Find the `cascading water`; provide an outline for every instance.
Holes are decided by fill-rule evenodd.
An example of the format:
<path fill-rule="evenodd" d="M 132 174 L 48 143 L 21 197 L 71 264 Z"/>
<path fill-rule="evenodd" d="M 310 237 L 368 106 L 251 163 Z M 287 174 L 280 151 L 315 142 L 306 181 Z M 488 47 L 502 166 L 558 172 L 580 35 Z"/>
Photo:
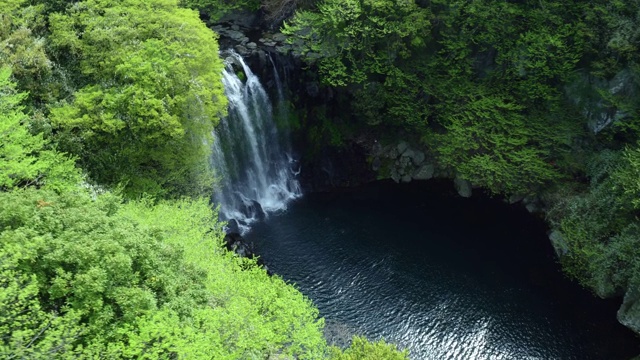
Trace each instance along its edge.
<path fill-rule="evenodd" d="M 214 202 L 220 205 L 220 215 L 223 220 L 236 220 L 240 233 L 247 233 L 250 224 L 274 211 L 285 210 L 289 201 L 301 196 L 301 190 L 294 170 L 295 162 L 292 158 L 287 141 L 279 132 L 274 122 L 272 105 L 267 93 L 256 76 L 246 64 L 241 56 L 229 51 L 223 76 L 223 82 L 229 103 L 228 115 L 215 129 L 212 160 L 218 184 L 214 190 Z M 241 69 L 246 80 L 242 80 L 235 72 L 234 65 Z M 278 94 L 282 93 L 281 84 L 277 80 Z"/>

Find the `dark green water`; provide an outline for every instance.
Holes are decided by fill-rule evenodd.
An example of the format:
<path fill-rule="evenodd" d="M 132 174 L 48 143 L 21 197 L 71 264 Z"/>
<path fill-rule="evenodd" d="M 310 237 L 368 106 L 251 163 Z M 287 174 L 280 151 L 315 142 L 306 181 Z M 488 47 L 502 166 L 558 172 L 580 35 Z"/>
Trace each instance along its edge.
<path fill-rule="evenodd" d="M 411 359 L 627 359 L 640 353 L 636 337 L 614 320 L 619 300 L 602 302 L 563 277 L 554 259 L 543 222 L 522 209 L 483 197 L 464 199 L 453 196 L 450 183 L 427 182 L 402 185 L 379 183 L 357 189 L 327 194 L 309 194 L 290 206 L 288 212 L 275 215 L 256 225 L 246 238 L 255 243 L 257 251 L 275 273 L 298 285 L 299 289 L 314 301 L 327 321 L 330 338 L 338 342 L 354 333 L 363 334 L 373 339 L 382 337 L 410 350 Z"/>

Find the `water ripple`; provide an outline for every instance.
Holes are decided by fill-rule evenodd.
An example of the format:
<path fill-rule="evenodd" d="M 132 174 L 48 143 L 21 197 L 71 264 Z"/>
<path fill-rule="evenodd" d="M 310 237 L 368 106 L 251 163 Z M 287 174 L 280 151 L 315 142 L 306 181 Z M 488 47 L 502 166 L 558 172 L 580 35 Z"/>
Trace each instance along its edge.
<path fill-rule="evenodd" d="M 562 301 L 528 282 L 521 259 L 507 260 L 496 250 L 486 251 L 473 245 L 480 241 L 488 242 L 487 236 L 471 226 L 447 226 L 446 219 L 438 218 L 441 208 L 428 214 L 398 214 L 384 210 L 405 208 L 399 203 L 378 201 L 358 205 L 359 200 L 343 196 L 340 201 L 332 202 L 304 198 L 285 214 L 269 218 L 266 223 L 258 224 L 249 236 L 272 270 L 294 283 L 316 303 L 326 320 L 328 339 L 342 346 L 352 334 L 363 334 L 372 339 L 383 338 L 409 350 L 411 359 L 458 360 L 481 359 L 607 360 L 622 359 L 610 343 L 615 335 L 593 332 L 590 321 L 570 315 Z"/>

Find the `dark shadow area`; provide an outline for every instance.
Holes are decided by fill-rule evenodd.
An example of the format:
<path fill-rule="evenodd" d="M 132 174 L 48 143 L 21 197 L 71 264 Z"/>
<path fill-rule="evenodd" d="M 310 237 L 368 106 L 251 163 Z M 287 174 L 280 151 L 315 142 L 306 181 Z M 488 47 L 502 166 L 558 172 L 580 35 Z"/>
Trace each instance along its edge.
<path fill-rule="evenodd" d="M 432 181 L 403 184 L 383 181 L 356 188 L 309 194 L 291 206 L 287 212 L 273 216 L 258 225 L 247 235 L 247 239 L 256 243 L 256 250 L 274 272 L 293 282 L 318 305 L 323 316 L 343 332 L 362 333 L 372 338 L 383 337 L 410 349 L 413 359 L 468 359 L 479 358 L 512 359 L 628 359 L 640 353 L 639 342 L 635 335 L 616 321 L 616 312 L 622 299 L 600 300 L 563 275 L 555 258 L 543 219 L 527 212 L 523 207 L 481 194 L 475 190 L 472 198 L 466 199 L 458 197 L 450 181 Z"/>

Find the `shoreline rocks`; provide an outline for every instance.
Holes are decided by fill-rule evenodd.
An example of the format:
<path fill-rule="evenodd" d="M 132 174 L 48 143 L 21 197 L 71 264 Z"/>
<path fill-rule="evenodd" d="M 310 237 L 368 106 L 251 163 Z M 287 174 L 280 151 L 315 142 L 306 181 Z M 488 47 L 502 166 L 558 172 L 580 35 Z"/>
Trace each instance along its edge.
<path fill-rule="evenodd" d="M 266 264 L 255 252 L 255 245 L 251 242 L 247 242 L 239 233 L 235 232 L 228 232 L 223 239 L 225 248 L 229 251 L 231 251 L 241 257 L 252 259 L 257 259 L 257 264 L 263 268 L 264 268 L 268 275 L 272 276 L 273 274 Z"/>

